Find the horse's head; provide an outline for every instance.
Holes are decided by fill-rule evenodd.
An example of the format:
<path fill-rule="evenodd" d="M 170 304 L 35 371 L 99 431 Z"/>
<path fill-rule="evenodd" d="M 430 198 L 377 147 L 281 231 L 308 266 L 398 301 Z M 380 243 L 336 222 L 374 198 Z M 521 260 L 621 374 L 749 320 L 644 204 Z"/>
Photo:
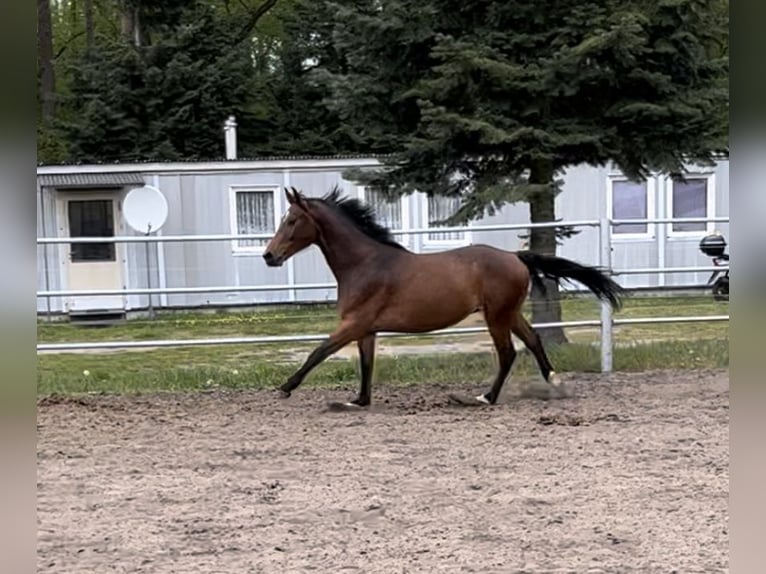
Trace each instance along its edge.
<path fill-rule="evenodd" d="M 290 206 L 275 234 L 266 247 L 263 257 L 267 265 L 273 267 L 280 266 L 293 255 L 307 247 L 318 240 L 319 234 L 316 222 L 310 211 L 309 202 L 300 192 L 292 187 L 292 193 L 286 189 L 285 193 Z"/>

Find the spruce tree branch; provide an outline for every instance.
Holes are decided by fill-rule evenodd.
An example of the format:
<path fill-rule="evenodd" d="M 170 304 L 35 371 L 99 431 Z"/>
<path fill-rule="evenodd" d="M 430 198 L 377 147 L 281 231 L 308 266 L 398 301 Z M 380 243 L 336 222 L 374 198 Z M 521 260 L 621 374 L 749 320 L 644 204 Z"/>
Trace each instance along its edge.
<path fill-rule="evenodd" d="M 102 1 L 96 0 L 95 5 L 96 10 L 102 18 L 105 23 L 113 33 L 119 33 L 119 26 L 117 25 L 112 13 L 111 14 L 110 8 L 103 5 Z"/>
<path fill-rule="evenodd" d="M 277 0 L 264 0 L 264 2 L 256 8 L 250 12 L 249 16 L 246 23 L 242 28 L 237 38 L 236 43 L 238 44 L 244 41 L 250 36 L 258 22 L 277 2 Z"/>
<path fill-rule="evenodd" d="M 62 55 L 75 39 L 85 34 L 84 30 L 71 35 L 67 40 L 56 53 L 52 59 L 56 60 Z"/>

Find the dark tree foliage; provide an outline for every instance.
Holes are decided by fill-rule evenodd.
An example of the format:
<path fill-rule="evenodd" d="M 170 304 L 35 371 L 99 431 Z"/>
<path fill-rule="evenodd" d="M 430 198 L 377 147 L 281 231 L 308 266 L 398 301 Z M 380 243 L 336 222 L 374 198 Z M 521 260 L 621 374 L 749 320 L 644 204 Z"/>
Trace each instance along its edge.
<path fill-rule="evenodd" d="M 71 112 L 61 126 L 69 146 L 70 158 L 77 161 L 126 161 L 146 159 L 205 159 L 224 156 L 222 124 L 229 113 L 243 119 L 252 90 L 254 74 L 249 47 L 246 42 L 236 42 L 230 31 L 237 22 L 227 18 L 206 1 L 178 1 L 159 9 L 155 3 L 139 2 L 140 42 L 129 42 L 122 38 L 102 41 L 97 50 L 83 54 L 72 71 L 71 93 L 66 103 Z"/>
<path fill-rule="evenodd" d="M 333 40 L 333 32 L 338 21 L 335 6 L 329 3 L 309 0 L 295 0 L 289 9 L 279 15 L 282 32 L 277 50 L 264 56 L 269 59 L 268 65 L 260 65 L 251 109 L 253 120 L 241 130 L 244 153 L 251 155 L 369 153 L 388 151 L 389 147 L 378 138 L 366 138 L 360 135 L 354 126 L 345 121 L 342 110 L 330 109 L 325 103 L 327 88 L 317 75 L 343 73 L 347 70 L 346 57 L 336 46 Z"/>
<path fill-rule="evenodd" d="M 562 0 L 543 4 L 532 0 L 459 2 L 452 0 L 374 0 L 363 3 L 336 3 L 335 48 L 346 56 L 346 72 L 323 71 L 322 79 L 332 94 L 326 103 L 356 130 L 358 141 L 375 142 L 395 152 L 382 171 L 348 174 L 393 196 L 418 190 L 430 194 L 463 197 L 462 206 L 450 221 L 467 221 L 516 201 L 529 202 L 531 222 L 555 221 L 554 199 L 559 190 L 556 179 L 568 165 L 616 163 L 630 178 L 643 178 L 651 169 L 678 174 L 686 161 L 706 163 L 726 148 L 728 91 L 727 84 L 728 3 L 703 0 L 611 1 Z M 555 284 L 548 284 L 549 298 L 534 297 L 533 321 L 560 321 L 561 313 Z M 557 248 L 554 229 L 531 229 L 530 250 L 550 254 Z M 562 329 L 543 333 L 556 340 L 565 341 Z"/>

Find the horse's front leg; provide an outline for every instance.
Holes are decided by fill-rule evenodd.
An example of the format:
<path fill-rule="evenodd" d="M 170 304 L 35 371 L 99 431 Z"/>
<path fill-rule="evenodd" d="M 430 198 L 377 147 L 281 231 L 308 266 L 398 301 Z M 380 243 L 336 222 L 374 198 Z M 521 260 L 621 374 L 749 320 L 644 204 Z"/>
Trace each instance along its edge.
<path fill-rule="evenodd" d="M 371 388 L 374 365 L 376 338 L 376 334 L 372 333 L 358 340 L 358 346 L 360 363 L 361 381 L 360 392 L 358 398 L 352 401 L 353 404 L 363 407 L 369 406 L 371 399 Z"/>
<path fill-rule="evenodd" d="M 301 384 L 310 371 L 327 358 L 341 349 L 351 342 L 360 338 L 363 334 L 355 322 L 348 321 L 344 321 L 329 337 L 313 350 L 300 369 L 289 378 L 279 389 L 280 393 L 283 398 L 289 397 L 293 391 Z"/>

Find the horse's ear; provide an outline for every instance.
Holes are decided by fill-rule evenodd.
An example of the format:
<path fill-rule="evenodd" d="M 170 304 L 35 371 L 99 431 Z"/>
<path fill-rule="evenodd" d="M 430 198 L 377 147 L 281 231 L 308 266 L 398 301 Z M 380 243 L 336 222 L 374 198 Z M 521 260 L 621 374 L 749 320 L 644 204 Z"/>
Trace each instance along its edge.
<path fill-rule="evenodd" d="M 299 207 L 305 210 L 307 206 L 306 203 L 306 199 L 302 192 L 293 187 L 291 187 L 292 190 L 294 203 Z"/>
<path fill-rule="evenodd" d="M 291 205 L 295 203 L 296 201 L 295 195 L 291 193 L 289 189 L 285 188 L 285 192 L 286 198 L 289 204 Z"/>

